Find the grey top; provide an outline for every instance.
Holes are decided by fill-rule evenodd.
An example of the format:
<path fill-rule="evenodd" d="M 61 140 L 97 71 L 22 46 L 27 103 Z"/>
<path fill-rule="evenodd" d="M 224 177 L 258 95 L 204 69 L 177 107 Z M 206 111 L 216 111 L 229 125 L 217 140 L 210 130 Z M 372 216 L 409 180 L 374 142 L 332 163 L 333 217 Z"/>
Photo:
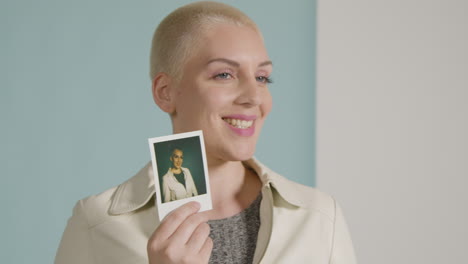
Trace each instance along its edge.
<path fill-rule="evenodd" d="M 262 199 L 261 192 L 251 205 L 240 213 L 228 218 L 217 220 L 213 220 L 207 221 L 211 228 L 210 235 L 213 241 L 213 248 L 209 262 L 210 263 L 222 264 L 227 263 L 231 264 L 236 263 L 252 263 L 256 246 L 258 232 L 260 225 L 260 219 L 259 215 L 260 203 Z"/>

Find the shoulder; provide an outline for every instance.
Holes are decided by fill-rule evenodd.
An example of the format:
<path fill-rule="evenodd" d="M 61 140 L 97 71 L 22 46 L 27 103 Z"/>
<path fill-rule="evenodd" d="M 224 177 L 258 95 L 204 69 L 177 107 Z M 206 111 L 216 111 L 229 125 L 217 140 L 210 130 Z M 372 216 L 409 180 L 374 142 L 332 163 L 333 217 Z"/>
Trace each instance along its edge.
<path fill-rule="evenodd" d="M 188 168 L 182 167 L 181 168 L 185 175 L 186 174 L 191 175 L 190 170 Z"/>
<path fill-rule="evenodd" d="M 170 168 L 167 173 L 163 175 L 162 179 L 163 177 L 163 180 L 169 179 L 172 175 L 170 171 Z"/>
<path fill-rule="evenodd" d="M 109 219 L 111 215 L 110 216 L 109 210 L 112 203 L 112 199 L 115 193 L 119 186 L 116 186 L 105 191 L 95 195 L 89 196 L 83 199 L 79 200 L 75 206 L 74 211 L 74 216 L 79 215 L 84 218 L 85 218 L 87 223 L 90 228 Z"/>
<path fill-rule="evenodd" d="M 316 188 L 304 185 L 290 180 L 276 173 L 275 181 L 272 182 L 272 186 L 281 197 L 283 199 L 290 203 L 295 205 L 305 210 L 316 212 L 322 214 L 326 216 L 331 220 L 335 219 L 336 202 L 334 198 L 330 195 Z"/>
<path fill-rule="evenodd" d="M 115 218 L 119 216 L 131 214 L 138 209 L 146 205 L 154 194 L 154 181 L 152 173 L 152 168 L 151 164 L 148 164 L 131 178 L 119 185 L 111 188 L 98 194 L 87 197 L 77 202 L 74 211 L 74 215 L 79 215 L 85 218 L 88 223 L 88 226 L 91 227 Z"/>

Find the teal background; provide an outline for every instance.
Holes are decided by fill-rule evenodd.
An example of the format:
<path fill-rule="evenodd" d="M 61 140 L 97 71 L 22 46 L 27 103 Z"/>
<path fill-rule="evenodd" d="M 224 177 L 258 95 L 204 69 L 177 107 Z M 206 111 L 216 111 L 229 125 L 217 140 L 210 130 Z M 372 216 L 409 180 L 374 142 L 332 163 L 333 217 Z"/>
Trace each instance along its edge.
<path fill-rule="evenodd" d="M 152 34 L 159 21 L 172 10 L 188 1 L 59 0 L 1 0 L 0 5 L 0 174 L 2 179 L 0 196 L 3 206 L 1 221 L 1 263 L 52 263 L 62 232 L 77 200 L 115 186 L 130 177 L 150 160 L 147 138 L 171 134 L 169 118 L 156 107 L 151 99 L 148 60 Z M 316 2 L 308 0 L 286 1 L 251 0 L 225 1 L 238 7 L 252 17 L 262 29 L 270 56 L 274 63 L 273 83 L 270 88 L 275 103 L 258 142 L 256 157 L 274 170 L 293 180 L 309 185 L 315 185 L 315 18 Z"/>
<path fill-rule="evenodd" d="M 183 160 L 182 167 L 188 168 L 192 176 L 199 195 L 206 193 L 206 186 L 202 154 L 200 142 L 200 137 L 193 137 L 178 139 L 162 142 L 154 143 L 153 146 L 154 146 L 156 159 L 160 189 L 160 195 L 162 195 L 162 179 L 172 165 L 170 158 L 175 148 L 183 151 Z M 163 201 L 162 197 L 159 198 Z"/>

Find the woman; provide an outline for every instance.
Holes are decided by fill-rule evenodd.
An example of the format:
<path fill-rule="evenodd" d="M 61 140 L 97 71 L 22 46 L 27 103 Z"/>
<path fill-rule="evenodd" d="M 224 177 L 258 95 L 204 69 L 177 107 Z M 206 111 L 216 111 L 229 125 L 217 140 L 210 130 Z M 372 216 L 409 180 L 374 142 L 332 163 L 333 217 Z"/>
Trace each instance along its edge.
<path fill-rule="evenodd" d="M 128 181 L 115 188 L 78 202 L 70 219 L 57 254 L 56 263 L 209 263 L 310 263 L 355 263 L 352 244 L 340 209 L 333 198 L 312 188 L 292 182 L 272 171 L 252 157 L 263 124 L 272 106 L 272 99 L 268 90 L 272 65 L 265 48 L 261 34 L 254 22 L 239 10 L 224 4 L 209 2 L 197 2 L 177 9 L 164 19 L 155 32 L 151 53 L 151 73 L 153 97 L 156 104 L 170 115 L 174 134 L 203 129 L 213 205 L 213 210 L 198 213 L 200 205 L 193 201 L 178 208 L 157 223 L 153 199 L 154 189 L 152 170 L 149 164 Z"/>
<path fill-rule="evenodd" d="M 167 173 L 163 176 L 162 183 L 162 190 L 163 202 L 168 202 L 190 197 L 199 195 L 198 193 L 191 174 L 189 169 L 182 167 L 183 159 L 183 151 L 179 149 L 175 148 L 171 154 L 170 160 L 172 164 Z"/>

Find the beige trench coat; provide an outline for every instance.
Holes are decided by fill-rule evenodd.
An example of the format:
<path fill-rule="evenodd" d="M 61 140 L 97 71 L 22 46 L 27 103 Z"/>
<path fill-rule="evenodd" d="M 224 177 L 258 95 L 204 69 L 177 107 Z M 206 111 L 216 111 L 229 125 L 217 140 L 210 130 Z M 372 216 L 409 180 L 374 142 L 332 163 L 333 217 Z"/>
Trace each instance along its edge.
<path fill-rule="evenodd" d="M 263 184 L 260 211 L 261 224 L 253 263 L 275 263 L 352 264 L 356 263 L 353 247 L 347 227 L 340 208 L 332 197 L 315 189 L 292 182 L 270 170 L 255 159 L 251 159 L 244 164 L 257 172 Z M 55 260 L 56 264 L 93 263 L 109 264 L 128 263 L 148 263 L 146 248 L 147 241 L 157 226 L 157 219 L 154 201 L 154 182 L 151 164 L 150 163 L 132 178 L 120 185 L 95 196 L 91 196 L 78 202 L 64 232 Z"/>

